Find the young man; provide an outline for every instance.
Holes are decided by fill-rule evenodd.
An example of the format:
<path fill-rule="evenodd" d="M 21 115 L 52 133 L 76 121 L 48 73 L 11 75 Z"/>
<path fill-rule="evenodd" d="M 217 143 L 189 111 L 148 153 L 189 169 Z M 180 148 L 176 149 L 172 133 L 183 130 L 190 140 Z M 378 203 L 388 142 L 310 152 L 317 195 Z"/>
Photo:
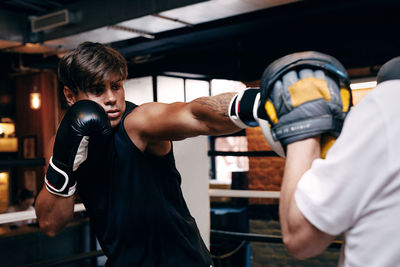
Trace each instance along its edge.
<path fill-rule="evenodd" d="M 286 162 L 280 200 L 280 218 L 284 242 L 289 252 L 299 258 L 307 258 L 321 253 L 331 243 L 335 236 L 344 233 L 345 241 L 338 266 L 398 266 L 400 262 L 398 224 L 400 209 L 400 163 L 398 155 L 400 148 L 400 120 L 398 104 L 400 97 L 400 82 L 398 72 L 399 63 L 394 65 L 398 68 L 391 71 L 390 64 L 383 67 L 378 75 L 380 84 L 352 109 L 345 121 L 341 134 L 324 159 L 320 159 L 320 134 L 311 135 L 289 143 L 286 148 Z M 294 109 L 287 113 L 293 115 Z M 301 69 L 295 71 L 300 74 Z M 310 68 L 303 65 L 304 69 Z"/>
<path fill-rule="evenodd" d="M 175 166 L 171 141 L 199 135 L 218 135 L 232 133 L 240 129 L 231 122 L 227 114 L 229 103 L 234 95 L 230 93 L 200 98 L 188 103 L 149 103 L 138 106 L 125 101 L 123 83 L 127 76 L 127 66 L 124 58 L 114 49 L 98 43 L 84 42 L 60 60 L 58 71 L 58 78 L 66 100 L 70 107 L 63 119 L 57 132 L 53 152 L 45 179 L 45 185 L 37 198 L 36 211 L 40 226 L 48 235 L 53 236 L 62 230 L 73 215 L 75 186 L 87 210 L 91 224 L 102 248 L 108 259 L 108 266 L 210 266 L 212 263 L 210 255 L 201 238 L 195 222 L 186 205 L 180 188 L 181 178 Z"/>

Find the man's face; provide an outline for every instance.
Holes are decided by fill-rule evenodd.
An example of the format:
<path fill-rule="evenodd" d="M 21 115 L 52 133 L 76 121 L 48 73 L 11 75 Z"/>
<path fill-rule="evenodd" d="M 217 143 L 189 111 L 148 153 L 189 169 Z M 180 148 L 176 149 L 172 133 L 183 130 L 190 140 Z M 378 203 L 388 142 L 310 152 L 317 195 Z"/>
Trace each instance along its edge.
<path fill-rule="evenodd" d="M 103 107 L 107 114 L 110 121 L 112 127 L 117 126 L 121 120 L 123 114 L 124 114 L 126 106 L 125 99 L 125 95 L 123 85 L 123 81 L 120 75 L 112 75 L 110 79 L 104 84 L 94 84 L 89 88 L 87 88 L 87 92 L 80 91 L 69 100 L 67 96 L 67 100 L 70 105 L 78 101 L 83 100 L 91 100 L 97 103 Z"/>

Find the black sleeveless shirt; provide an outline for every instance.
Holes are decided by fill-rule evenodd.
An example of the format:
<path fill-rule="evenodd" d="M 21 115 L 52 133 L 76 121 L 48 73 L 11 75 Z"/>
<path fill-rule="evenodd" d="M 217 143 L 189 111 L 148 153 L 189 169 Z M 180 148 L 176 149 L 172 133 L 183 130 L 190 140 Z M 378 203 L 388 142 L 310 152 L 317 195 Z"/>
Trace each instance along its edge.
<path fill-rule="evenodd" d="M 112 266 L 136 266 L 151 267 L 160 266 L 209 267 L 212 263 L 210 255 L 200 236 L 197 226 L 187 207 L 180 188 L 181 177 L 175 166 L 175 162 L 172 149 L 167 155 L 160 157 L 139 150 L 131 141 L 124 128 L 123 123 L 126 117 L 137 105 L 127 102 L 126 111 L 120 123 L 114 130 L 112 136 L 106 146 L 96 147 L 95 141 L 90 140 L 88 158 L 77 170 L 79 195 L 83 202 L 89 215 L 91 224 L 102 248 L 108 259 L 108 264 Z"/>

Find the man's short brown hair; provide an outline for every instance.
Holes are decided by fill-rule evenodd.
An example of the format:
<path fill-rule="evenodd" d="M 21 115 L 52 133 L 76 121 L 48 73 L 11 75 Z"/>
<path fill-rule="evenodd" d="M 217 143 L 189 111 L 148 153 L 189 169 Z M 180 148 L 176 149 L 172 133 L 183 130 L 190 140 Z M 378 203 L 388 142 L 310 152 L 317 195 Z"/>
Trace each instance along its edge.
<path fill-rule="evenodd" d="M 112 75 L 119 74 L 124 81 L 128 77 L 127 64 L 125 58 L 116 50 L 101 43 L 83 42 L 75 49 L 66 54 L 60 61 L 58 65 L 58 76 L 59 88 L 61 95 L 64 88 L 66 85 L 73 93 L 77 94 L 78 91 L 87 92 L 93 84 L 104 84 Z"/>

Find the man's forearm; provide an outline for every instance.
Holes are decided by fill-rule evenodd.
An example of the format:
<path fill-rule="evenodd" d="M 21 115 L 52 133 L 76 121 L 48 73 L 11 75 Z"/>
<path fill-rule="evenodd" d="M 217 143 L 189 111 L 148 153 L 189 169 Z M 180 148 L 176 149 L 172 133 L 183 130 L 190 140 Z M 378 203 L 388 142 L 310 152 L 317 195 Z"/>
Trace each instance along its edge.
<path fill-rule="evenodd" d="M 228 115 L 229 105 L 232 99 L 236 94 L 234 93 L 224 93 L 215 96 L 207 97 L 203 97 L 196 99 L 192 101 L 192 113 L 197 119 L 206 123 L 211 132 L 208 134 L 224 134 L 236 132 L 240 129 L 232 122 Z"/>
<path fill-rule="evenodd" d="M 36 201 L 35 208 L 36 213 L 40 227 L 48 236 L 53 236 L 60 232 L 73 217 L 74 209 L 74 196 L 69 197 L 67 198 L 55 196 L 49 193 L 44 187 L 39 194 Z"/>
<path fill-rule="evenodd" d="M 281 192 L 279 208 L 281 227 L 285 245 L 292 254 L 302 257 L 313 253 L 314 248 L 310 247 L 312 251 L 307 250 L 307 245 L 308 239 L 312 236 L 311 232 L 315 230 L 313 226 L 306 220 L 298 208 L 295 201 L 294 197 L 299 180 L 307 170 L 311 168 L 312 163 L 314 159 L 319 158 L 320 152 L 320 145 L 319 138 L 316 137 L 296 142 L 288 145 L 287 150 L 287 154 L 283 182 L 281 188 Z"/>

